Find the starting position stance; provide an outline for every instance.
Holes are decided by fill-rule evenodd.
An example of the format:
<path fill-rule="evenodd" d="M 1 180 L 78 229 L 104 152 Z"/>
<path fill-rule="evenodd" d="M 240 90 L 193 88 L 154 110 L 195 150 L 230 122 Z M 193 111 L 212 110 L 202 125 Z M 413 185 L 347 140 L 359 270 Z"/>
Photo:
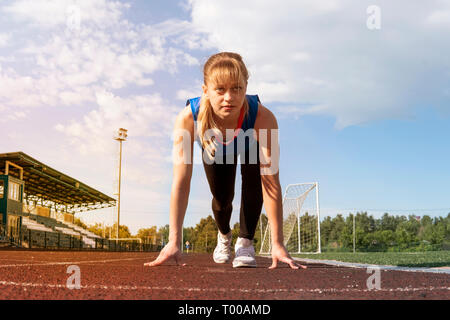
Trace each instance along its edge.
<path fill-rule="evenodd" d="M 187 105 L 177 116 L 175 128 L 173 182 L 171 191 L 169 242 L 160 253 L 156 260 L 145 264 L 147 266 L 156 266 L 174 258 L 177 264 L 181 261 L 180 247 L 182 226 L 188 202 L 192 172 L 193 144 L 196 139 L 202 149 L 203 164 L 212 195 L 212 209 L 219 230 L 217 244 L 213 256 L 215 263 L 228 263 L 232 257 L 232 241 L 230 225 L 237 161 L 239 156 L 241 164 L 242 186 L 240 216 L 240 233 L 235 245 L 235 256 L 233 260 L 233 267 L 256 267 L 255 252 L 253 245 L 253 239 L 263 203 L 267 213 L 271 229 L 271 245 L 272 264 L 270 268 L 275 268 L 280 260 L 295 269 L 307 267 L 298 264 L 291 258 L 283 244 L 282 217 L 282 190 L 280 185 L 278 168 L 279 154 L 277 124 L 275 116 L 260 103 L 258 96 L 246 95 L 249 74 L 240 54 L 224 52 L 211 56 L 204 66 L 203 96 L 186 101 Z"/>

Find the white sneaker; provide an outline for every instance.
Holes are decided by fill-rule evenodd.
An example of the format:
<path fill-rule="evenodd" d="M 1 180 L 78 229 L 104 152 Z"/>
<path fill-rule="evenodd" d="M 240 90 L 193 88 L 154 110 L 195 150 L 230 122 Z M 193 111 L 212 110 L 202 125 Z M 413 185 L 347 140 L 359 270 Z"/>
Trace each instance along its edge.
<path fill-rule="evenodd" d="M 253 245 L 253 241 L 245 238 L 238 237 L 235 246 L 235 257 L 233 261 L 233 268 L 242 267 L 256 267 L 255 252 Z"/>
<path fill-rule="evenodd" d="M 231 258 L 231 252 L 232 236 L 231 231 L 226 235 L 222 235 L 219 230 L 218 234 L 217 243 L 217 245 L 213 254 L 213 258 L 214 262 L 219 263 L 227 263 Z"/>

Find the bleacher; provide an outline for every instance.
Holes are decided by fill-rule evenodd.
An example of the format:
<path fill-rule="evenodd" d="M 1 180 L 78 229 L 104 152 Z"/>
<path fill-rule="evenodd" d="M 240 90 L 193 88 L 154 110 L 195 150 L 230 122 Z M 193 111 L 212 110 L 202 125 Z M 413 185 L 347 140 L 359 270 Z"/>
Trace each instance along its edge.
<path fill-rule="evenodd" d="M 148 251 L 152 252 L 162 250 L 161 246 L 153 244 L 147 244 L 136 241 L 139 239 L 107 239 L 100 237 L 85 229 L 72 223 L 30 213 L 25 213 L 22 215 L 9 215 L 8 218 L 9 239 L 4 239 L 7 245 L 15 245 L 19 247 L 26 248 L 59 249 L 76 249 L 74 250 L 89 249 L 115 251 Z M 2 240 L 0 239 L 0 247 Z"/>
<path fill-rule="evenodd" d="M 22 219 L 22 226 L 24 226 L 28 229 L 39 231 L 49 232 L 53 232 L 54 231 L 50 228 L 46 227 L 46 226 L 35 221 L 27 217 L 23 216 Z"/>
<path fill-rule="evenodd" d="M 72 223 L 64 222 L 48 217 L 28 213 L 22 217 L 22 224 L 23 246 L 30 248 L 34 247 L 53 248 L 70 248 L 68 249 L 78 248 L 83 249 L 96 248 L 96 239 L 100 239 L 102 238 Z"/>
<path fill-rule="evenodd" d="M 101 237 L 77 225 L 73 224 L 69 222 L 65 222 L 66 225 L 70 228 L 88 237 L 93 238 L 101 238 Z"/>
<path fill-rule="evenodd" d="M 102 239 L 101 237 L 77 225 L 67 222 L 66 221 L 66 225 L 70 228 L 82 235 L 83 242 L 87 245 L 93 247 L 95 247 L 96 243 L 96 239 Z"/>

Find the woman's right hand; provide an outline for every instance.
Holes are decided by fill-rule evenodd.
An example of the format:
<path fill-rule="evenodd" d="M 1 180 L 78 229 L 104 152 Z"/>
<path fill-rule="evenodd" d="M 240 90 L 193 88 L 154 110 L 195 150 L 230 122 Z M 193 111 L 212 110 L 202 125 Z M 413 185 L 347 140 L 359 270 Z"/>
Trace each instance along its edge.
<path fill-rule="evenodd" d="M 169 242 L 161 251 L 157 258 L 153 261 L 144 264 L 144 266 L 148 266 L 152 267 L 154 266 L 158 266 L 165 262 L 169 261 L 173 258 L 178 266 L 180 263 L 183 267 L 187 264 L 181 264 L 182 256 L 182 255 L 180 251 L 179 244 L 173 242 Z"/>

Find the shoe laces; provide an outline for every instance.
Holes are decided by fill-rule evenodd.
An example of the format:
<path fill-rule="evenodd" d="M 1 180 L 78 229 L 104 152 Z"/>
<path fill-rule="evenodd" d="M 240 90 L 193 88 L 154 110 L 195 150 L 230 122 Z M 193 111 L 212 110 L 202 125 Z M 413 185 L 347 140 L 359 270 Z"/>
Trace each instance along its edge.
<path fill-rule="evenodd" d="M 230 239 L 229 239 L 225 236 L 219 236 L 218 239 L 218 251 L 225 254 L 229 252 L 230 251 L 231 243 Z"/>
<path fill-rule="evenodd" d="M 242 256 L 253 257 L 254 255 L 254 250 L 253 246 L 250 246 L 246 247 L 242 246 L 237 249 L 236 254 L 238 256 Z"/>

